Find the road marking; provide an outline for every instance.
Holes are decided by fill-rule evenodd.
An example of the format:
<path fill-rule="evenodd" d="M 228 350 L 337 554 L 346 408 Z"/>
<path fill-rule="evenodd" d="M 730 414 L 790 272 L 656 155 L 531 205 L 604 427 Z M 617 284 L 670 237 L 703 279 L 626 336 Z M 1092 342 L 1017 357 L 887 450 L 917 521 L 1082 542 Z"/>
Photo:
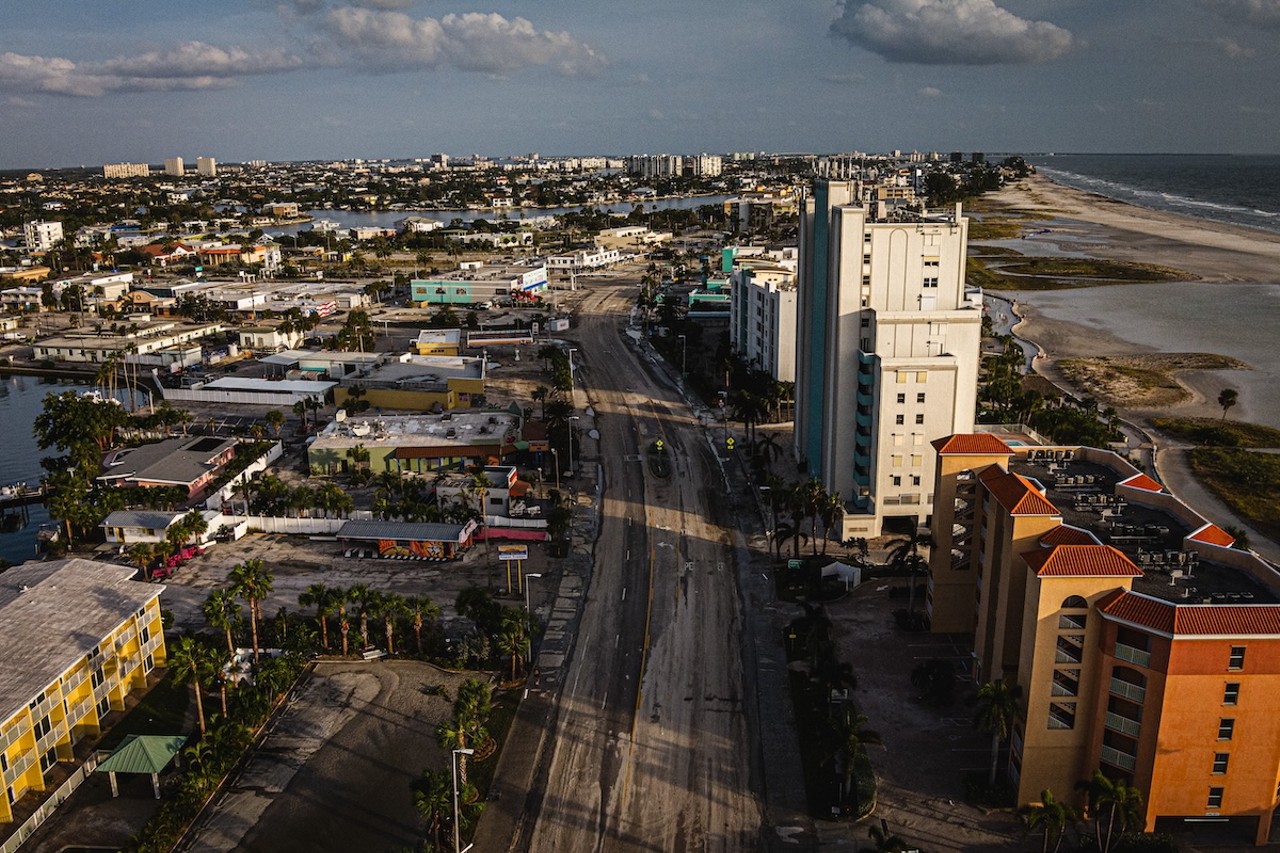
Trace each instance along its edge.
<path fill-rule="evenodd" d="M 626 558 L 629 562 L 631 555 L 630 549 L 627 549 L 626 554 Z"/>
<path fill-rule="evenodd" d="M 625 586 L 622 591 L 622 601 L 626 600 L 627 593 L 627 589 Z"/>
<path fill-rule="evenodd" d="M 617 649 L 619 644 L 620 638 L 620 634 L 615 634 L 615 649 Z"/>

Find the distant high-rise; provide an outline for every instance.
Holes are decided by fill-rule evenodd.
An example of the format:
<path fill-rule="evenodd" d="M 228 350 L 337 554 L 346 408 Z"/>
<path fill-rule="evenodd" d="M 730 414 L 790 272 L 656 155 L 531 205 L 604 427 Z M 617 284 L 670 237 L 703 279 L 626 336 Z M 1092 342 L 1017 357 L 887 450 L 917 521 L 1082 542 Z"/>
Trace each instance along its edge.
<path fill-rule="evenodd" d="M 179 157 L 164 160 L 164 173 L 169 176 L 175 176 L 180 177 L 185 174 L 185 168 L 183 158 Z"/>
<path fill-rule="evenodd" d="M 803 203 L 800 232 L 795 451 L 809 473 L 845 502 L 842 538 L 879 536 L 885 517 L 914 516 L 921 523 L 931 512 L 934 472 L 931 439 L 972 429 L 975 415 L 982 301 L 965 293 L 964 277 L 968 222 L 959 210 L 929 213 L 895 212 L 885 203 L 865 207 L 855 195 L 855 182 L 819 181 Z"/>
<path fill-rule="evenodd" d="M 196 171 L 197 175 L 207 177 L 215 177 L 217 174 L 217 163 L 215 158 L 211 157 L 198 157 L 196 163 Z"/>
<path fill-rule="evenodd" d="M 147 177 L 150 173 L 150 167 L 144 163 L 117 163 L 103 165 L 103 174 L 105 178 L 116 178 Z"/>

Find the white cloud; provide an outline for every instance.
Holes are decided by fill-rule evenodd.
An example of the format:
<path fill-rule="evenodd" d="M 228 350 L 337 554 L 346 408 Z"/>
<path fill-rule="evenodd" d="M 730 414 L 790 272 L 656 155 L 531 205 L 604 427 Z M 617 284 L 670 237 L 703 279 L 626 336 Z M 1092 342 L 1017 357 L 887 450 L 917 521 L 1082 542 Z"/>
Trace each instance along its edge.
<path fill-rule="evenodd" d="M 464 70 L 491 73 L 506 73 L 533 66 L 548 66 L 565 75 L 596 73 L 606 65 L 606 58 L 591 47 L 574 39 L 569 33 L 538 30 L 528 20 L 519 17 L 508 19 L 496 13 L 449 14 L 440 19 L 417 18 L 398 12 L 372 10 L 347 6 L 331 10 L 326 17 L 329 33 L 338 48 L 348 50 L 386 70 L 447 65 Z"/>
<path fill-rule="evenodd" d="M 77 63 L 67 58 L 26 55 L 9 52 L 0 54 L 0 88 L 31 93 L 37 92 L 80 97 L 93 97 L 123 92 L 193 90 L 220 88 L 230 85 L 239 76 L 273 73 L 301 67 L 302 60 L 282 50 L 252 51 L 240 48 L 220 48 L 200 42 L 189 42 L 172 49 L 113 58 L 105 61 Z"/>
<path fill-rule="evenodd" d="M 1225 56 L 1230 59 L 1252 59 L 1255 55 L 1256 51 L 1252 48 L 1241 44 L 1234 39 L 1226 37 L 1219 37 L 1212 40 L 1212 44 L 1216 48 Z"/>
<path fill-rule="evenodd" d="M 1280 0 L 1201 0 L 1204 4 L 1226 18 L 1265 28 L 1280 28 Z"/>
<path fill-rule="evenodd" d="M 7 106 L 15 108 L 33 108 L 38 106 L 36 102 L 19 96 L 10 96 L 5 102 Z"/>
<path fill-rule="evenodd" d="M 932 98 L 942 97 L 943 93 L 940 89 L 932 86 L 926 86 L 918 89 L 918 94 L 923 97 Z"/>
<path fill-rule="evenodd" d="M 1077 45 L 1070 32 L 1049 22 L 1023 19 L 988 0 L 841 0 L 841 14 L 831 25 L 832 32 L 856 45 L 864 47 L 892 62 L 927 64 L 984 65 L 1037 63 L 1059 58 Z"/>

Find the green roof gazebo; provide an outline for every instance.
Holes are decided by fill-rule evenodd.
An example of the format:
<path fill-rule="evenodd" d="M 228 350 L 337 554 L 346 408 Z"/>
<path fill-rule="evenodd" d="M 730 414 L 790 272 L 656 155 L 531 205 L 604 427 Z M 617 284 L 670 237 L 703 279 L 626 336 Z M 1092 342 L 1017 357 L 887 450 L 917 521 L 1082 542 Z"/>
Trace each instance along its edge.
<path fill-rule="evenodd" d="M 96 772 L 108 772 L 113 798 L 118 796 L 116 773 L 147 773 L 151 775 L 156 798 L 160 799 L 159 774 L 180 752 L 188 738 L 182 735 L 128 735 L 110 756 L 98 764 Z M 175 762 L 180 766 L 180 760 Z"/>

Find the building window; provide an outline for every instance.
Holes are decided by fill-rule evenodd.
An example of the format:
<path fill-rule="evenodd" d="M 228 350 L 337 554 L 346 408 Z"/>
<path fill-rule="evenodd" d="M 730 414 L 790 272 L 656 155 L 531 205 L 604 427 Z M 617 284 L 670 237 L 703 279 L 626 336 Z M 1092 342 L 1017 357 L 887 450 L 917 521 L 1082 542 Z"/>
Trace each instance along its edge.
<path fill-rule="evenodd" d="M 921 486 L 921 477 L 918 475 L 911 475 L 911 481 L 913 486 Z"/>
<path fill-rule="evenodd" d="M 922 467 L 923 459 L 922 455 L 914 454 L 911 457 L 911 463 L 912 467 Z"/>
<path fill-rule="evenodd" d="M 1211 809 L 1221 809 L 1224 792 L 1224 787 L 1210 787 L 1206 808 Z"/>
<path fill-rule="evenodd" d="M 1073 729 L 1075 720 L 1076 702 L 1054 702 L 1050 704 L 1048 725 L 1049 729 Z"/>
<path fill-rule="evenodd" d="M 104 681 L 104 675 L 101 668 L 98 668 L 91 671 L 91 678 L 90 678 L 92 687 L 96 689 L 97 687 L 101 686 Z"/>
<path fill-rule="evenodd" d="M 144 644 L 149 642 L 150 636 L 149 627 L 144 626 L 141 631 L 141 643 Z"/>
<path fill-rule="evenodd" d="M 926 401 L 926 396 L 925 392 L 918 392 L 916 396 L 916 402 L 919 404 L 924 404 Z"/>
<path fill-rule="evenodd" d="M 905 414 L 897 414 L 895 417 L 895 425 L 905 425 Z"/>
<path fill-rule="evenodd" d="M 7 754 L 0 752 L 0 772 L 9 770 L 9 762 L 8 764 Z"/>
<path fill-rule="evenodd" d="M 1221 752 L 1215 753 L 1212 768 L 1212 774 L 1217 775 L 1224 775 L 1227 771 L 1229 760 L 1229 753 Z"/>
<path fill-rule="evenodd" d="M 928 375 L 927 371 L 918 371 L 915 375 L 915 381 L 918 383 L 926 383 Z"/>
<path fill-rule="evenodd" d="M 890 458 L 890 462 L 893 467 L 901 467 L 903 463 L 904 457 L 900 454 L 891 454 Z"/>
<path fill-rule="evenodd" d="M 900 487 L 902 478 L 898 475 L 893 475 L 891 478 L 891 482 L 892 486 L 896 487 Z"/>
<path fill-rule="evenodd" d="M 936 289 L 938 286 L 938 277 L 926 277 L 923 281 L 923 287 L 927 289 Z"/>
<path fill-rule="evenodd" d="M 905 404 L 906 397 L 906 393 L 897 393 L 897 404 Z"/>
<path fill-rule="evenodd" d="M 1232 646 L 1230 652 L 1228 667 L 1229 670 L 1243 670 L 1246 647 L 1242 646 Z"/>
<path fill-rule="evenodd" d="M 1227 683 L 1224 688 L 1223 705 L 1233 706 L 1237 704 L 1239 695 L 1240 687 L 1240 683 Z"/>
<path fill-rule="evenodd" d="M 1218 741 L 1231 741 L 1234 729 L 1234 718 L 1221 718 L 1219 723 L 1218 736 Z"/>
<path fill-rule="evenodd" d="M 872 236 L 870 232 L 864 232 L 864 243 L 870 243 L 872 239 Z"/>
<path fill-rule="evenodd" d="M 861 327 L 866 328 L 870 326 L 870 321 L 868 317 L 862 317 L 860 323 Z"/>
<path fill-rule="evenodd" d="M 915 416 L 915 425 L 924 425 L 924 413 L 917 413 Z"/>
<path fill-rule="evenodd" d="M 895 374 L 895 381 L 899 384 L 906 384 L 909 380 L 909 373 L 906 371 L 897 371 Z"/>

